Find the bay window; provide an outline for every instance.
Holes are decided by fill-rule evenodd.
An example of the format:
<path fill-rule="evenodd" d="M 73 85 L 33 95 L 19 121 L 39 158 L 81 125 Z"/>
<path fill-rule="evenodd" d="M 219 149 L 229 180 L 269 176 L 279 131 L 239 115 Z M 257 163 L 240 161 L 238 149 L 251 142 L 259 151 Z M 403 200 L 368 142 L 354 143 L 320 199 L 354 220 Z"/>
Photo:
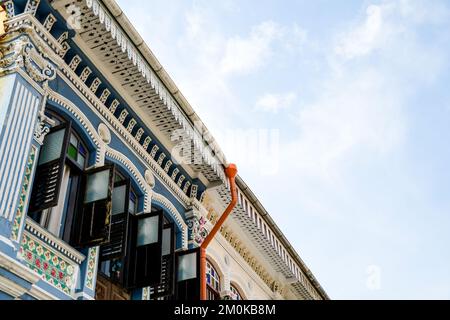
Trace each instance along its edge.
<path fill-rule="evenodd" d="M 28 216 L 56 237 L 60 238 L 78 248 L 86 247 L 109 242 L 110 232 L 111 198 L 112 183 L 114 175 L 114 165 L 109 165 L 98 168 L 89 169 L 89 150 L 70 122 L 48 111 L 47 116 L 55 122 L 55 126 L 50 131 L 45 138 L 39 154 L 29 205 Z"/>

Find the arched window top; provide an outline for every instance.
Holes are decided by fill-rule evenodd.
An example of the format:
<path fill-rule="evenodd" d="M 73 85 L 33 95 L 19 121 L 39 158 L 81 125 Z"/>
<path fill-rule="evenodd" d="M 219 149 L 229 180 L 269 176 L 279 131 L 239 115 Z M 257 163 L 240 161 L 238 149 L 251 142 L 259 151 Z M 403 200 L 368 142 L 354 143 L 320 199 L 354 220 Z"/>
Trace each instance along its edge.
<path fill-rule="evenodd" d="M 220 276 L 216 269 L 210 261 L 206 261 L 206 275 L 207 283 L 211 288 L 217 292 L 221 291 L 220 290 Z"/>
<path fill-rule="evenodd" d="M 230 290 L 233 295 L 233 300 L 244 300 L 242 295 L 239 290 L 235 285 L 231 284 L 230 285 Z"/>
<path fill-rule="evenodd" d="M 77 164 L 82 170 L 89 166 L 88 162 L 89 160 L 89 150 L 86 143 L 82 138 L 79 132 L 75 129 L 73 125 L 66 126 L 70 129 L 68 137 L 67 148 L 67 158 Z M 60 115 L 50 110 L 46 110 L 45 115 L 54 121 L 54 127 L 62 126 L 70 122 Z"/>

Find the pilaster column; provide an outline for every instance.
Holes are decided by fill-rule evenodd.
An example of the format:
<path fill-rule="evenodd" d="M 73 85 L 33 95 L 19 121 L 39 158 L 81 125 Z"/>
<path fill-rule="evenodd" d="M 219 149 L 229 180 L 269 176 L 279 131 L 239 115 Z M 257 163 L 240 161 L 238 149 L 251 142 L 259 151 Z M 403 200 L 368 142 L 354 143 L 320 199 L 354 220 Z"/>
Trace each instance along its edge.
<path fill-rule="evenodd" d="M 80 275 L 82 275 L 81 283 L 81 287 L 77 295 L 79 300 L 94 300 L 95 294 L 97 276 L 98 264 L 99 262 L 100 246 L 90 248 L 84 252 L 86 255 L 86 259 L 81 266 Z"/>
<path fill-rule="evenodd" d="M 38 116 L 39 105 L 42 98 L 41 94 L 33 88 L 18 74 L 11 74 L 0 78 L 0 175 L 0 238 L 3 242 L 11 237 L 15 220 L 16 212 L 20 211 L 18 215 L 26 213 L 26 202 L 31 184 L 32 173 L 39 148 L 32 143 Z M 13 234 L 12 238 L 17 241 L 17 234 Z"/>
<path fill-rule="evenodd" d="M 29 197 L 31 192 L 32 183 L 39 153 L 45 137 L 49 133 L 50 129 L 54 124 L 54 121 L 44 115 L 46 105 L 47 95 L 47 85 L 44 85 L 44 94 L 42 98 L 40 111 L 39 111 L 36 123 L 31 146 L 25 170 L 20 192 L 17 206 L 12 226 L 11 240 L 17 244 L 20 243 L 21 236 L 24 228 L 24 224 L 27 210 L 28 210 Z"/>
<path fill-rule="evenodd" d="M 7 32 L 0 40 L 0 178 L 0 245 L 7 246 L 14 250 L 14 243 L 19 241 L 21 229 L 27 208 L 28 197 L 31 189 L 34 166 L 39 152 L 39 148 L 48 129 L 43 112 L 46 101 L 46 89 L 47 83 L 56 77 L 56 68 L 42 52 L 43 48 L 34 44 L 29 35 L 17 30 Z"/>

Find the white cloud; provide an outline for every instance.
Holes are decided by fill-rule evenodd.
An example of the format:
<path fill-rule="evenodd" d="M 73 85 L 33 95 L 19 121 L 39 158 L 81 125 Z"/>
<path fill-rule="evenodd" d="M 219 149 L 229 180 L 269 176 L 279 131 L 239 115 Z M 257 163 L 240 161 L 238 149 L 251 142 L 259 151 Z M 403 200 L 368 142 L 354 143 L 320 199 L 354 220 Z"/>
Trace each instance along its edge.
<path fill-rule="evenodd" d="M 295 92 L 291 92 L 286 94 L 266 94 L 259 98 L 256 104 L 256 110 L 267 112 L 277 113 L 278 112 L 290 108 L 295 101 L 297 96 Z"/>
<path fill-rule="evenodd" d="M 410 36 L 419 25 L 424 24 L 437 24 L 445 22 L 450 16 L 449 9 L 442 3 L 434 1 L 412 0 L 401 0 L 397 1 L 384 1 L 378 5 L 371 4 L 367 6 L 363 22 L 358 21 L 346 31 L 338 35 L 334 50 L 337 55 L 347 59 L 351 59 L 365 56 L 377 51 L 385 49 L 390 46 L 395 46 L 401 37 Z"/>
<path fill-rule="evenodd" d="M 253 28 L 248 38 L 244 38 L 240 36 L 233 37 L 227 40 L 225 50 L 225 54 L 220 64 L 220 69 L 223 74 L 244 74 L 252 72 L 258 69 L 265 64 L 272 54 L 272 50 L 271 45 L 275 39 L 281 36 L 281 31 L 278 25 L 271 21 L 266 21 L 254 27 Z"/>
<path fill-rule="evenodd" d="M 269 20 L 261 23 L 253 27 L 249 35 L 246 37 L 239 35 L 227 39 L 224 51 L 225 53 L 220 62 L 220 71 L 226 75 L 236 75 L 253 73 L 268 65 L 273 57 L 276 53 L 284 50 L 294 52 L 299 51 L 305 43 L 308 37 L 307 31 L 294 23 L 292 26 L 284 26 Z"/>
<path fill-rule="evenodd" d="M 366 19 L 364 23 L 353 30 L 342 35 L 335 49 L 336 53 L 349 59 L 368 54 L 383 44 L 385 38 L 389 36 L 391 31 L 386 25 L 385 17 L 387 8 L 385 6 L 369 5 L 366 11 Z"/>
<path fill-rule="evenodd" d="M 418 18 L 414 4 L 419 2 L 402 1 L 398 2 L 385 1 L 380 5 L 369 5 L 363 19 L 359 19 L 348 29 L 340 33 L 330 45 L 334 48 L 328 56 L 330 74 L 317 90 L 317 96 L 301 107 L 297 114 L 298 136 L 292 138 L 290 142 L 282 146 L 292 158 L 292 164 L 302 174 L 333 181 L 338 178 L 348 162 L 359 161 L 363 158 L 386 156 L 396 151 L 408 137 L 408 126 L 407 109 L 415 92 L 427 84 L 432 83 L 444 68 L 445 56 L 432 45 L 422 41 L 417 34 L 418 23 L 435 23 L 436 14 L 422 12 Z M 436 12 L 432 5 L 429 11 Z"/>
<path fill-rule="evenodd" d="M 322 90 L 323 94 L 314 101 L 302 107 L 297 114 L 297 122 L 299 135 L 289 143 L 284 145 L 286 154 L 299 174 L 311 176 L 332 181 L 338 178 L 345 161 L 357 158 L 362 154 L 370 154 L 383 155 L 395 149 L 404 139 L 406 127 L 402 102 L 394 89 L 390 89 L 382 74 L 374 70 L 367 70 L 360 73 L 347 72 L 347 74 L 334 77 L 325 84 Z"/>

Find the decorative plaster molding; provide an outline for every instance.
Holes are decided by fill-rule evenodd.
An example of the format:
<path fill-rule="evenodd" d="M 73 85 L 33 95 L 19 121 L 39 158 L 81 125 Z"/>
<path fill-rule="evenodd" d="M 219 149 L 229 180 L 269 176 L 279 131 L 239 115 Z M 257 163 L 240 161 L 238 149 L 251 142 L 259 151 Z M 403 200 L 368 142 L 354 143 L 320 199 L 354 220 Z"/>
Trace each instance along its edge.
<path fill-rule="evenodd" d="M 86 82 L 86 81 L 90 75 L 91 75 L 92 71 L 89 67 L 85 67 L 82 72 L 80 76 L 80 80 L 84 82 Z"/>
<path fill-rule="evenodd" d="M 139 128 L 137 132 L 135 137 L 136 141 L 140 142 L 141 139 L 144 133 L 144 130 L 141 128 Z"/>
<path fill-rule="evenodd" d="M 105 10 L 98 0 L 86 0 L 87 7 L 92 10 L 93 14 L 99 17 L 99 21 L 111 35 L 112 39 L 116 41 L 121 48 L 123 52 L 128 54 L 129 60 L 136 66 L 143 76 L 159 96 L 160 99 L 171 113 L 182 129 L 185 135 L 193 141 L 194 145 L 200 152 L 205 163 L 209 165 L 222 181 L 227 185 L 228 182 L 221 164 L 213 154 L 212 146 L 204 146 L 204 139 L 201 134 L 191 123 L 184 114 L 180 107 L 171 94 L 142 56 L 137 50 L 134 45 L 121 30 L 120 26 L 117 25 L 112 17 Z"/>
<path fill-rule="evenodd" d="M 52 248 L 63 254 L 78 264 L 81 264 L 85 260 L 85 256 L 61 240 L 57 238 L 44 229 L 31 219 L 27 218 L 26 223 L 25 229 L 32 235 L 39 239 Z"/>
<path fill-rule="evenodd" d="M 32 145 L 26 169 L 25 167 L 25 173 L 19 197 L 19 202 L 14 219 L 12 229 L 11 240 L 18 242 L 19 240 L 21 231 L 25 220 L 26 214 L 25 210 L 28 202 L 28 198 L 30 194 L 30 187 L 33 179 L 32 174 L 34 166 L 36 160 L 37 148 Z"/>
<path fill-rule="evenodd" d="M 35 132 L 34 133 L 34 139 L 41 145 L 42 145 L 46 135 L 50 132 L 50 130 L 51 126 L 49 124 L 42 120 L 42 118 L 40 114 L 40 118 L 36 124 Z"/>
<path fill-rule="evenodd" d="M 105 104 L 111 93 L 110 90 L 106 89 L 104 89 L 100 97 L 100 101 L 104 104 Z"/>
<path fill-rule="evenodd" d="M 181 215 L 175 207 L 167 198 L 160 194 L 156 193 L 154 193 L 152 199 L 152 201 L 162 206 L 169 211 L 179 228 L 181 229 L 182 233 L 182 247 L 183 249 L 187 249 L 188 245 L 188 227 L 184 221 L 182 216 Z"/>
<path fill-rule="evenodd" d="M 223 226 L 220 231 L 222 235 L 239 254 L 253 270 L 264 282 L 270 289 L 274 289 L 272 287 L 274 280 L 270 277 L 268 273 L 257 260 L 257 259 L 250 254 L 250 250 L 248 250 L 246 246 L 242 243 L 234 233 L 225 226 Z M 208 218 L 211 216 L 211 212 L 210 215 Z"/>
<path fill-rule="evenodd" d="M 40 0 L 28 0 L 26 4 L 24 12 L 29 13 L 30 13 L 34 16 L 36 13 L 38 7 L 40 3 Z"/>
<path fill-rule="evenodd" d="M 53 26 L 56 22 L 57 21 L 54 15 L 50 13 L 47 17 L 43 24 L 43 25 L 46 30 L 50 32 Z"/>
<path fill-rule="evenodd" d="M 153 189 L 155 186 L 155 180 L 153 175 L 150 170 L 146 170 L 145 173 L 145 181 L 147 182 L 151 189 Z"/>
<path fill-rule="evenodd" d="M 111 135 L 110 131 L 106 125 L 102 123 L 101 123 L 98 128 L 98 133 L 102 140 L 106 145 L 109 145 L 111 141 Z"/>
<path fill-rule="evenodd" d="M 12 0 L 8 0 L 10 1 L 5 1 L 3 5 L 5 9 L 7 14 L 7 18 L 10 19 L 14 17 L 15 16 L 15 12 L 14 3 Z"/>
<path fill-rule="evenodd" d="M 5 22 L 7 33 L 2 39 L 3 43 L 22 35 L 27 35 L 40 51 L 41 49 L 46 56 L 52 56 L 52 62 L 59 66 L 64 63 L 58 55 L 63 48 L 61 44 L 54 38 L 34 16 L 28 13 L 24 13 L 10 19 Z"/>
<path fill-rule="evenodd" d="M 106 155 L 115 160 L 118 161 L 124 165 L 132 176 L 136 179 L 141 189 L 144 193 L 144 211 L 149 212 L 151 208 L 152 189 L 145 179 L 134 164 L 123 154 L 109 147 L 106 147 Z"/>
<path fill-rule="evenodd" d="M 207 236 L 209 232 L 206 226 L 207 225 L 207 221 L 206 217 L 202 215 L 198 210 L 193 208 L 186 213 L 186 217 L 189 233 L 189 243 L 199 247 Z"/>
<path fill-rule="evenodd" d="M 52 80 L 56 77 L 56 68 L 46 57 L 45 53 L 43 53 L 41 47 L 36 47 L 32 42 L 29 36 L 25 34 L 11 39 L 8 36 L 0 40 L 0 74 L 5 74 L 10 73 L 19 68 L 23 67 L 34 81 L 41 82 Z"/>
<path fill-rule="evenodd" d="M 46 135 L 50 132 L 50 128 L 55 124 L 54 120 L 51 119 L 45 115 L 45 110 L 47 102 L 49 92 L 48 89 L 48 85 L 46 81 L 43 86 L 43 91 L 44 91 L 38 116 L 38 120 L 35 128 L 34 137 L 35 141 L 42 145 Z"/>
<path fill-rule="evenodd" d="M 181 203 L 186 206 L 189 205 L 191 201 L 189 197 L 185 194 L 182 191 L 170 177 L 157 163 L 150 155 L 145 148 L 146 144 L 150 144 L 151 138 L 147 137 L 142 145 L 129 133 L 115 116 L 106 108 L 104 106 L 95 95 L 93 95 L 84 83 L 78 80 L 78 76 L 71 70 L 64 66 L 61 68 L 65 75 L 75 86 L 79 91 L 88 101 L 88 105 L 92 105 L 112 126 L 116 131 L 117 135 L 124 138 L 136 152 L 136 154 L 142 158 L 180 200 Z"/>

